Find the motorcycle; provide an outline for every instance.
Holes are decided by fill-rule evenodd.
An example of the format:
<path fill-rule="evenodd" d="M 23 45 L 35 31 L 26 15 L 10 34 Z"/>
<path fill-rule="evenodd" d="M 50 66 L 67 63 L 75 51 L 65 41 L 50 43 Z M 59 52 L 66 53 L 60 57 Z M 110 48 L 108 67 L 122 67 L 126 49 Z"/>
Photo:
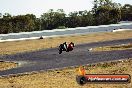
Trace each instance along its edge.
<path fill-rule="evenodd" d="M 68 52 L 73 50 L 74 44 L 72 41 L 71 43 L 67 45 L 65 41 L 63 44 L 60 44 L 59 49 L 59 54 L 63 53 L 61 52 L 64 51 Z"/>

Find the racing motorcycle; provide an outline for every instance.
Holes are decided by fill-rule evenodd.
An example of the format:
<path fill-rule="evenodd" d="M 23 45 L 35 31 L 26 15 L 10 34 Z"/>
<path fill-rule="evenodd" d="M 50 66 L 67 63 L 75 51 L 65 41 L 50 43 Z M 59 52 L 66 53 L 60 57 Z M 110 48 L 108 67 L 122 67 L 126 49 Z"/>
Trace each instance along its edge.
<path fill-rule="evenodd" d="M 62 44 L 60 44 L 59 49 L 59 54 L 63 53 L 61 52 L 64 51 L 68 52 L 73 50 L 74 44 L 72 41 L 70 44 L 68 44 L 65 42 Z"/>

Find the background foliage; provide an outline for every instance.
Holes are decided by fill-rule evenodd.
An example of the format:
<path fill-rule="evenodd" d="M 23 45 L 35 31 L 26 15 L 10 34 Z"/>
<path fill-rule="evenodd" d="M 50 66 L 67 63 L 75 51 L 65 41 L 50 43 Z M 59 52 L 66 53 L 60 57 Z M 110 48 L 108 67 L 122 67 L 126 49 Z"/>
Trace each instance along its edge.
<path fill-rule="evenodd" d="M 94 25 L 99 25 L 106 24 L 117 23 L 120 21 L 132 21 L 132 5 L 128 4 L 126 4 L 123 6 L 122 7 L 120 3 L 114 3 L 110 0 L 94 0 L 94 5 L 91 11 L 83 10 L 85 11 L 78 11 L 70 12 L 69 14 L 65 14 L 64 10 L 63 9 L 59 9 L 56 11 L 55 11 L 52 9 L 50 9 L 47 13 L 43 13 L 40 18 L 35 18 L 37 17 L 33 14 L 20 15 L 16 16 L 12 16 L 12 15 L 8 13 L 3 13 L 5 14 L 0 13 L 0 34 L 14 33 L 23 32 L 37 31 L 44 30 L 50 30 L 58 28 L 63 28 L 61 29 L 67 28 L 82 27 Z"/>

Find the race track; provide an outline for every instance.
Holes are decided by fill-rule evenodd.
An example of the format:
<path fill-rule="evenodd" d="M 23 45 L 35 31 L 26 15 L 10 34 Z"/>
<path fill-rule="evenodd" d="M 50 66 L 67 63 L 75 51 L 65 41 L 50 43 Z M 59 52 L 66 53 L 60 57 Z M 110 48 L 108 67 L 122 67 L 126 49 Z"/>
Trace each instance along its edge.
<path fill-rule="evenodd" d="M 115 51 L 99 52 L 89 52 L 88 49 L 94 47 L 102 46 L 111 45 L 121 44 L 132 43 L 132 39 L 125 39 L 121 40 L 116 40 L 112 41 L 100 42 L 84 44 L 77 45 L 75 46 L 73 51 L 69 52 L 63 52 L 62 54 L 58 54 L 58 49 L 56 48 L 49 49 L 36 51 L 32 52 L 28 52 L 16 54 L 14 55 L 0 56 L 0 60 L 6 61 L 10 61 L 21 62 L 22 64 L 18 67 L 13 69 L 2 71 L 0 71 L 0 76 L 12 74 L 16 74 L 21 73 L 35 71 L 45 70 L 59 68 L 67 67 L 72 66 L 77 66 L 81 65 L 94 63 L 106 61 L 109 61 L 123 59 L 132 58 L 132 49 L 128 50 Z"/>

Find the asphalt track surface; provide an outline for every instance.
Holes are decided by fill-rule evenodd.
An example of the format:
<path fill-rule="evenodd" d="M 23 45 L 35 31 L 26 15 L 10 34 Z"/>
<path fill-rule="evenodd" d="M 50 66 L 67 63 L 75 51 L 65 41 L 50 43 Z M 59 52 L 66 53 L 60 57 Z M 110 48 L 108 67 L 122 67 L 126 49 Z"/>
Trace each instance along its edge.
<path fill-rule="evenodd" d="M 12 74 L 16 74 L 28 72 L 44 70 L 59 68 L 67 67 L 72 66 L 76 66 L 88 64 L 101 62 L 108 61 L 123 59 L 132 58 L 132 49 L 128 50 L 115 51 L 111 51 L 95 52 L 89 52 L 88 49 L 90 48 L 102 46 L 111 45 L 116 45 L 121 44 L 132 43 L 132 39 L 125 39 L 121 40 L 117 40 L 101 42 L 90 43 L 77 45 L 75 46 L 73 51 L 69 52 L 62 52 L 62 54 L 58 54 L 58 48 L 54 48 L 43 50 L 36 51 L 30 52 L 20 53 L 13 55 L 0 56 L 0 60 L 7 61 L 12 61 L 24 63 L 19 66 L 19 67 L 3 71 L 0 71 L 0 76 L 4 76 Z"/>

